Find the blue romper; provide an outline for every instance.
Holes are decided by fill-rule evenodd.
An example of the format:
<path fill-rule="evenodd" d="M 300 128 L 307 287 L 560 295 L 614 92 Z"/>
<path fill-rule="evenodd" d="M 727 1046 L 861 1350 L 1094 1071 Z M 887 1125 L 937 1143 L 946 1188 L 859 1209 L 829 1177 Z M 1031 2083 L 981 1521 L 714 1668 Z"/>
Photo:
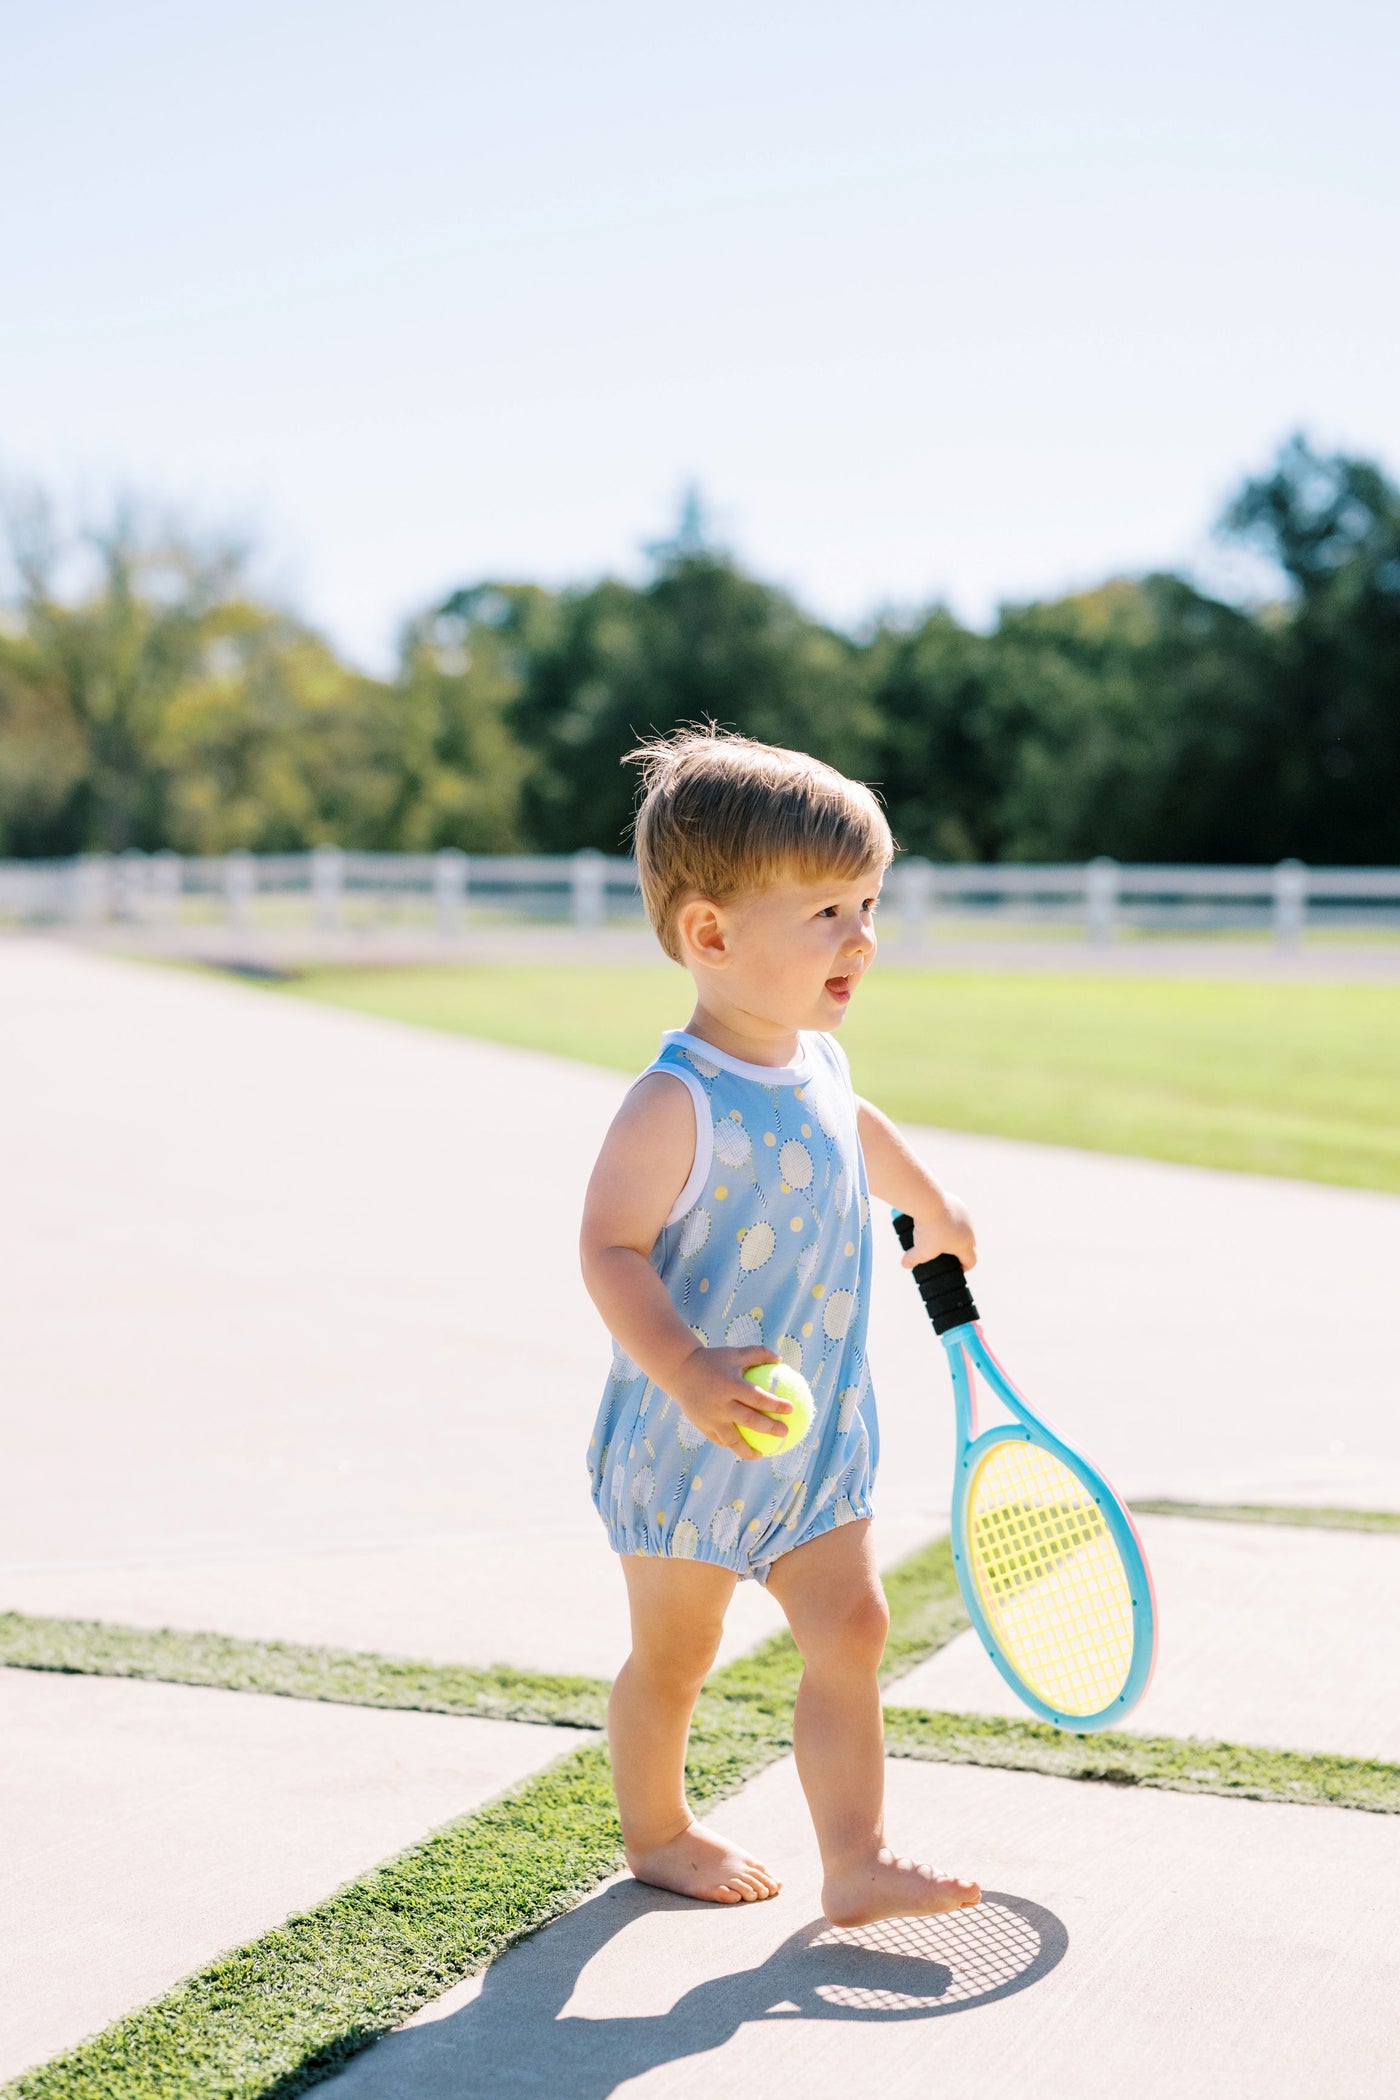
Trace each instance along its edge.
<path fill-rule="evenodd" d="M 804 1032 L 795 1064 L 777 1069 L 745 1063 L 684 1032 L 672 1031 L 646 1073 L 667 1072 L 685 1083 L 695 1105 L 697 1136 L 693 1169 L 652 1250 L 651 1259 L 678 1310 L 700 1342 L 711 1346 L 764 1344 L 807 1377 L 815 1399 L 814 1425 L 800 1445 L 750 1462 L 707 1442 L 671 1399 L 614 1343 L 614 1360 L 588 1453 L 592 1493 L 615 1552 L 700 1560 L 764 1582 L 774 1559 L 839 1524 L 870 1516 L 879 1429 L 864 1356 L 871 1260 L 869 1199 L 847 1060 L 830 1035 Z"/>

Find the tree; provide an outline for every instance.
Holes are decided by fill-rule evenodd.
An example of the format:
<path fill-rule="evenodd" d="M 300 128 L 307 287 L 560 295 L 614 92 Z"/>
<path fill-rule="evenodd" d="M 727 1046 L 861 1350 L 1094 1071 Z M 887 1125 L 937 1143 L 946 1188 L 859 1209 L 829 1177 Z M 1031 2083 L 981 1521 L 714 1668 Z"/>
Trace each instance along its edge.
<path fill-rule="evenodd" d="M 534 758 L 524 790 L 525 818 L 540 849 L 559 852 L 587 844 L 613 853 L 625 849 L 634 782 L 619 762 L 640 737 L 709 719 L 770 742 L 802 748 L 860 777 L 867 773 L 878 741 L 859 648 L 802 613 L 784 593 L 744 575 L 728 555 L 703 543 L 692 511 L 673 540 L 651 550 L 655 573 L 641 590 L 612 579 L 510 618 L 523 655 L 522 689 L 512 717 L 516 734 Z"/>
<path fill-rule="evenodd" d="M 507 725 L 517 681 L 503 644 L 483 625 L 468 647 L 450 608 L 409 623 L 395 680 L 374 680 L 345 665 L 319 635 L 285 611 L 255 601 L 238 550 L 207 545 L 176 525 L 154 526 L 127 508 L 74 545 L 63 543 L 42 505 L 12 519 L 13 616 L 0 630 L 0 853 L 53 854 L 163 847 L 210 855 L 230 850 L 293 851 L 326 842 L 382 850 L 428 850 L 446 844 L 493 852 L 521 845 L 520 788 L 527 764 Z"/>
<path fill-rule="evenodd" d="M 323 639 L 284 613 L 242 599 L 223 604 L 208 620 L 202 657 L 170 699 L 151 743 L 150 759 L 167 782 L 164 842 L 185 853 L 216 854 L 235 849 L 285 853 L 324 843 L 375 844 L 372 834 L 394 792 L 380 764 L 386 738 L 374 735 L 382 685 L 344 666 Z"/>
<path fill-rule="evenodd" d="M 375 711 L 376 763 L 394 791 L 375 833 L 404 850 L 427 851 L 449 846 L 477 853 L 520 851 L 526 846 L 520 801 L 530 761 L 511 730 L 511 713 L 519 694 L 519 654 L 493 614 L 503 598 L 483 588 L 465 611 L 456 599 L 408 626 L 403 637 L 399 675 L 391 688 L 379 694 Z"/>
<path fill-rule="evenodd" d="M 1004 834 L 995 698 L 996 668 L 988 639 L 963 628 L 946 609 L 937 606 L 913 626 L 878 626 L 868 646 L 868 691 L 878 730 L 872 770 L 881 785 L 895 838 L 906 851 L 943 861 L 989 861 L 1001 856 Z"/>
<path fill-rule="evenodd" d="M 65 556 L 46 506 L 34 501 L 10 515 L 11 556 L 18 582 L 16 626 L 0 655 L 0 758 L 6 780 L 0 798 L 10 836 L 58 853 L 162 845 L 168 832 L 167 776 L 152 754 L 165 712 L 184 682 L 199 670 L 214 613 L 232 596 L 241 562 L 233 549 L 200 547 L 178 532 L 146 529 L 128 507 L 82 539 L 89 574 L 77 598 L 60 596 L 57 578 Z"/>
<path fill-rule="evenodd" d="M 66 544 L 39 503 L 11 515 L 12 590 L 0 620 L 0 856 L 172 847 L 191 852 L 298 850 L 324 842 L 380 850 L 625 848 L 634 782 L 620 762 L 639 737 L 706 719 L 809 752 L 882 789 L 901 846 L 936 858 L 1216 860 L 1400 861 L 1400 493 L 1374 464 L 1293 441 L 1231 503 L 1221 530 L 1263 553 L 1277 568 L 1281 601 L 1254 609 L 1228 605 L 1170 573 L 1123 580 L 1055 601 L 1002 607 L 992 633 L 968 631 L 943 607 L 852 639 L 819 622 L 709 541 L 694 498 L 640 586 L 612 579 L 563 593 L 493 581 L 462 588 L 406 625 L 394 677 L 368 678 L 289 611 L 258 601 L 240 551 L 125 509 Z"/>
<path fill-rule="evenodd" d="M 68 704 L 59 675 L 19 622 L 0 626 L 0 857 L 60 857 L 73 851 L 77 837 L 76 806 L 87 769 L 87 745 L 78 720 Z"/>
<path fill-rule="evenodd" d="M 1376 862 L 1400 860 L 1400 492 L 1374 464 L 1345 455 L 1319 456 L 1300 435 L 1283 446 L 1270 473 L 1247 482 L 1224 514 L 1223 532 L 1254 547 L 1276 565 L 1290 592 L 1289 616 L 1268 626 L 1274 670 L 1271 704 L 1253 755 L 1256 825 L 1273 850 L 1319 861 Z"/>

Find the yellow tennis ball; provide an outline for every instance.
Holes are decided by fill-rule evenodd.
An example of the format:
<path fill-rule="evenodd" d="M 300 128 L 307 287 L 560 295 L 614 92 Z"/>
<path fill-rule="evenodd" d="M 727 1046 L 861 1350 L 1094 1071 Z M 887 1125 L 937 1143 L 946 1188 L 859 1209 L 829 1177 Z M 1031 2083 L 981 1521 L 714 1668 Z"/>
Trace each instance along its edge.
<path fill-rule="evenodd" d="M 742 1373 L 745 1380 L 791 1405 L 792 1411 L 789 1415 L 770 1415 L 777 1426 L 775 1433 L 761 1432 L 740 1424 L 740 1434 L 751 1447 L 765 1455 L 772 1455 L 802 1441 L 811 1427 L 814 1410 L 813 1396 L 805 1378 L 784 1363 L 755 1365 Z M 761 1409 L 761 1401 L 752 1403 Z"/>

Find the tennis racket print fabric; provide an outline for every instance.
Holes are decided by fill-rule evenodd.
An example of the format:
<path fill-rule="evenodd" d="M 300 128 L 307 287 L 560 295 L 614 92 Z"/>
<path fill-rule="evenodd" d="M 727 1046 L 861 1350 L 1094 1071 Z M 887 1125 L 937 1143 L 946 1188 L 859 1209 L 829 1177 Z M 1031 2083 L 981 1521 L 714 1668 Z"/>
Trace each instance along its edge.
<path fill-rule="evenodd" d="M 972 1623 L 1002 1677 L 1036 1715 L 1076 1733 L 1106 1729 L 1123 1720 L 1148 1689 L 1156 1655 L 1156 1609 L 1150 1573 L 1127 1508 L 1100 1472 L 1032 1410 L 988 1348 L 962 1267 L 950 1253 L 915 1267 L 913 1276 L 948 1359 L 955 1401 L 956 1447 L 951 1517 L 955 1572 Z M 978 1432 L 978 1379 L 1011 1417 Z M 914 1241 L 913 1219 L 897 1212 L 894 1227 L 906 1253 Z"/>

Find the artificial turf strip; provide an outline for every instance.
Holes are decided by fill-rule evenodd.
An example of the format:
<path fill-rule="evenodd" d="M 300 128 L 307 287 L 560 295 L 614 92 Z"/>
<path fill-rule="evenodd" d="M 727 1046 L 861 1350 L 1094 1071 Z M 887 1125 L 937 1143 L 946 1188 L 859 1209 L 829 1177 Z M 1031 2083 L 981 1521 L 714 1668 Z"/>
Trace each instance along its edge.
<path fill-rule="evenodd" d="M 599 1679 L 531 1673 L 500 1665 L 485 1668 L 426 1662 L 292 1643 L 255 1641 L 210 1633 L 137 1629 L 94 1621 L 0 1613 L 0 1665 L 82 1674 L 141 1679 L 355 1705 L 592 1728 L 603 1726 L 609 1687 Z"/>
<path fill-rule="evenodd" d="M 1197 1740 L 1116 1733 L 1075 1735 L 1043 1724 L 892 1707 L 885 1712 L 887 1754 L 897 1757 L 1030 1771 L 1056 1777 L 1311 1806 L 1325 1806 L 1400 1815 L 1400 1764 Z"/>
<path fill-rule="evenodd" d="M 622 1861 L 607 1758 L 600 1746 L 588 1746 L 568 1755 L 518 1789 L 435 1835 L 257 1940 L 216 1959 L 159 2000 L 124 2017 L 97 2036 L 4 2086 L 8 2100 L 248 2100 L 291 2100 L 528 1931 L 565 1912 Z"/>
<path fill-rule="evenodd" d="M 261 1938 L 214 1960 L 162 1998 L 2 2088 L 7 2100 L 292 2100 L 519 1938 L 568 1910 L 622 1863 L 606 1753 L 591 1743 Z M 515 1718 L 593 1720 L 606 1688 L 587 1679 L 551 1679 L 200 1635 L 159 1633 L 11 1614 L 0 1617 L 0 1662 L 384 1705 Z M 889 1754 L 1251 1798 L 1400 1812 L 1400 1767 L 1352 1760 L 1127 1735 L 1075 1737 L 1035 1724 L 895 1709 L 886 1712 Z M 697 1707 L 687 1762 L 687 1788 L 697 1808 L 709 1807 L 788 1750 L 800 1657 L 782 1634 L 711 1678 Z M 916 1553 L 884 1577 L 893 1615 L 884 1677 L 899 1677 L 965 1626 L 946 1538 Z"/>
<path fill-rule="evenodd" d="M 1133 1513 L 1264 1525 L 1378 1533 L 1400 1533 L 1400 1512 L 1374 1511 L 1290 1505 L 1218 1504 L 1162 1499 L 1133 1501 Z"/>
<path fill-rule="evenodd" d="M 609 1686 L 599 1679 L 525 1672 L 501 1665 L 486 1668 L 408 1660 L 362 1652 L 170 1629 L 146 1630 L 94 1621 L 0 1612 L 0 1666 L 148 1680 L 337 1703 L 596 1729 L 605 1722 Z M 892 1623 L 881 1677 L 887 1682 L 905 1673 L 967 1626 L 946 1538 L 917 1551 L 884 1576 Z M 800 1675 L 800 1659 L 787 1635 L 779 1635 L 709 1680 L 705 1712 L 714 1701 L 775 1715 L 784 1702 L 789 1713 Z"/>
<path fill-rule="evenodd" d="M 450 1826 L 254 1942 L 216 1959 L 159 2000 L 0 2089 L 5 2100 L 290 2100 L 519 1939 L 568 1910 L 623 1863 L 607 1754 L 592 1744 L 570 1754 L 484 1809 Z M 719 1675 L 697 1712 L 687 1764 L 687 1786 L 694 1806 L 706 1808 L 790 1748 L 790 1701 L 745 1692 L 726 1698 Z"/>
<path fill-rule="evenodd" d="M 253 1943 L 217 1959 L 160 1999 L 2 2089 L 12 2100 L 291 2100 L 523 1935 L 566 1911 L 622 1863 L 606 1753 L 591 1744 Z M 448 1712 L 543 1720 L 597 1721 L 607 1688 L 589 1679 L 540 1679 L 515 1671 L 478 1671 L 320 1649 L 0 1614 L 0 1663 Z M 687 1761 L 687 1792 L 698 1809 L 723 1798 L 790 1748 L 792 1703 L 802 1666 L 793 1642 L 783 1633 L 711 1677 L 697 1707 Z M 946 1539 L 913 1554 L 885 1577 L 892 1618 L 886 1675 L 899 1676 L 965 1626 Z"/>
<path fill-rule="evenodd" d="M 589 1744 L 488 1806 L 444 1830 L 263 1937 L 212 1962 L 164 1997 L 2 2088 L 6 2100 L 293 2100 L 523 1935 L 561 1915 L 623 1863 L 606 1751 Z M 687 1762 L 687 1789 L 694 1806 L 705 1809 L 790 1748 L 791 1692 L 800 1668 L 790 1640 L 778 1635 L 754 1658 L 711 1680 L 697 1710 Z"/>

